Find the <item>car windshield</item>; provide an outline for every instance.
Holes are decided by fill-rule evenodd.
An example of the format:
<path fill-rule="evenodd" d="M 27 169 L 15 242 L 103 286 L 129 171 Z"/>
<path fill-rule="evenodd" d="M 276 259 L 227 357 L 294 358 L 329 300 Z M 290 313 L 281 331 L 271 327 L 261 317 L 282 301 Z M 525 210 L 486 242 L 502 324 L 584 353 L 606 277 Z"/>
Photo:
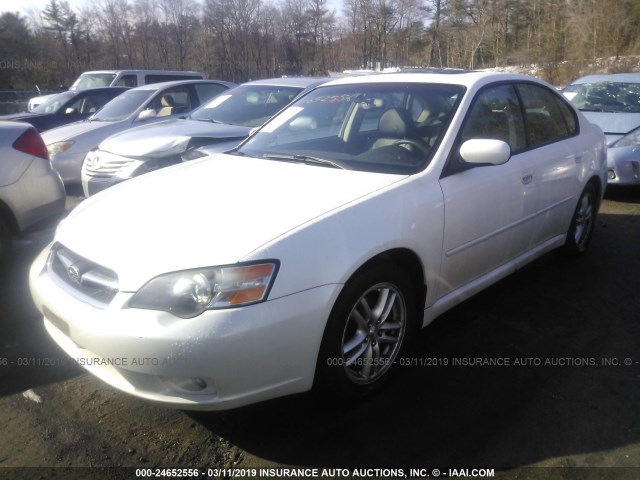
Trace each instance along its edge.
<path fill-rule="evenodd" d="M 109 102 L 91 118 L 91 121 L 101 121 L 110 122 L 122 120 L 129 117 L 151 97 L 157 90 L 145 89 L 143 90 L 134 90 L 126 91 Z"/>
<path fill-rule="evenodd" d="M 598 82 L 596 83 L 589 83 L 569 85 L 563 91 L 563 93 L 575 107 L 583 111 L 610 112 L 640 112 L 640 83 L 616 82 Z"/>
<path fill-rule="evenodd" d="M 404 174 L 416 173 L 426 166 L 446 129 L 463 91 L 463 87 L 439 84 L 397 83 L 322 86 L 304 96 L 276 116 L 237 150 L 236 154 L 281 161 L 288 161 L 358 170 Z"/>
<path fill-rule="evenodd" d="M 291 87 L 260 85 L 249 85 L 237 87 L 218 96 L 192 113 L 190 119 L 250 127 L 256 127 L 261 125 L 292 101 L 303 89 L 302 87 Z"/>
<path fill-rule="evenodd" d="M 115 78 L 117 74 L 109 73 L 84 73 L 74 82 L 70 88 L 70 90 L 82 90 L 92 88 L 103 87 L 110 86 L 112 82 Z"/>
<path fill-rule="evenodd" d="M 54 95 L 49 98 L 42 104 L 33 109 L 31 113 L 44 114 L 51 114 L 55 113 L 76 94 L 73 92 L 65 92 Z"/>

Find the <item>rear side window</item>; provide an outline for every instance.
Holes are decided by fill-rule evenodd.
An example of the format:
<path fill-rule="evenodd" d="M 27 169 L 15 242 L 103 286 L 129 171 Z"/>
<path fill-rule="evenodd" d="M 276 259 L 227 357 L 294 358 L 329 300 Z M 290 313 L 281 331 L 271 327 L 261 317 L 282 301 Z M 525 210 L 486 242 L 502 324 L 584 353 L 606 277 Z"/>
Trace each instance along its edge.
<path fill-rule="evenodd" d="M 150 84 L 170 81 L 187 80 L 195 80 L 202 79 L 201 75 L 194 74 L 192 75 L 188 74 L 178 75 L 154 74 L 146 74 L 145 77 L 145 83 Z"/>
<path fill-rule="evenodd" d="M 217 95 L 226 90 L 228 90 L 226 86 L 219 84 L 195 84 L 195 88 L 200 105 L 204 103 L 209 99 Z"/>
<path fill-rule="evenodd" d="M 523 103 L 527 128 L 528 142 L 531 147 L 553 142 L 575 135 L 577 131 L 577 125 L 574 113 L 556 94 L 543 87 L 532 84 L 519 84 L 517 87 Z"/>

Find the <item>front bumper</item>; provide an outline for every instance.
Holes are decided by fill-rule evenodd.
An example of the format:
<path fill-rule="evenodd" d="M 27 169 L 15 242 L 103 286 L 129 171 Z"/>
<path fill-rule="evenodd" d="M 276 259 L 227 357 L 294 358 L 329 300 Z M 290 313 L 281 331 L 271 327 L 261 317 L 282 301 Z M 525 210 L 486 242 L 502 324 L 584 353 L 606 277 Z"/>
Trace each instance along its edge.
<path fill-rule="evenodd" d="M 312 387 L 318 352 L 329 310 L 339 291 L 340 285 L 327 285 L 248 307 L 223 310 L 212 310 L 192 319 L 179 319 L 166 312 L 126 308 L 127 303 L 133 294 L 120 292 L 106 308 L 102 309 L 79 300 L 58 285 L 45 271 L 48 248 L 35 260 L 30 273 L 30 286 L 35 305 L 43 313 L 45 327 L 54 340 L 79 364 L 110 385 L 132 395 L 167 406 L 196 410 L 222 410 L 308 390 Z"/>

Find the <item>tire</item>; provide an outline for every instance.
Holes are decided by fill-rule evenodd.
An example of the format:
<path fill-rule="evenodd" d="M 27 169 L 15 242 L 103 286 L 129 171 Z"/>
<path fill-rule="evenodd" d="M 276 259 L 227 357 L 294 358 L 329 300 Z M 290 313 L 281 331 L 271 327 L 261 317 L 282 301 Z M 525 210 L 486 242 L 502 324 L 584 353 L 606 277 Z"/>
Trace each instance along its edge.
<path fill-rule="evenodd" d="M 585 187 L 581 195 L 573 215 L 569 229 L 567 233 L 567 238 L 563 250 L 566 255 L 575 257 L 585 254 L 591 241 L 595 224 L 597 212 L 597 196 L 596 189 L 592 183 L 588 183 Z"/>
<path fill-rule="evenodd" d="M 379 389 L 393 376 L 398 366 L 398 360 L 405 351 L 417 323 L 417 313 L 414 289 L 405 276 L 398 272 L 398 268 L 386 263 L 380 263 L 357 273 L 348 281 L 333 307 L 324 333 L 317 365 L 316 386 L 323 390 L 351 398 L 364 396 Z"/>
<path fill-rule="evenodd" d="M 0 215 L 0 265 L 5 263 L 9 255 L 11 248 L 12 240 L 11 231 L 8 224 L 4 218 Z"/>

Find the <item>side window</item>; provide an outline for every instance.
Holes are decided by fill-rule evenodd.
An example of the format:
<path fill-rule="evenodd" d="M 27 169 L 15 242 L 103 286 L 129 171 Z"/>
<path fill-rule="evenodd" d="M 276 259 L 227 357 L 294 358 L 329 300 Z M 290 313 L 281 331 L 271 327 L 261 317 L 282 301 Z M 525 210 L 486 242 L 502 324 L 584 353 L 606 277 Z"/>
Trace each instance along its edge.
<path fill-rule="evenodd" d="M 228 89 L 227 87 L 219 84 L 195 84 L 195 88 L 200 105 L 201 104 Z"/>
<path fill-rule="evenodd" d="M 556 94 L 541 86 L 530 84 L 519 84 L 517 87 L 522 99 L 525 112 L 525 117 L 527 126 L 528 142 L 531 147 L 553 142 L 574 135 L 577 131 L 577 125 L 574 113 L 558 98 Z"/>
<path fill-rule="evenodd" d="M 127 75 L 125 75 L 121 77 L 119 81 L 114 85 L 116 86 L 127 87 L 137 87 L 138 85 L 137 79 L 137 75 L 131 74 Z"/>
<path fill-rule="evenodd" d="M 480 92 L 474 101 L 463 128 L 460 144 L 469 139 L 493 139 L 502 140 L 509 144 L 513 153 L 526 148 L 526 137 L 524 131 L 524 123 L 518 98 L 512 85 L 500 85 L 494 87 L 490 87 Z"/>
<path fill-rule="evenodd" d="M 192 109 L 189 89 L 186 85 L 181 87 L 177 87 L 164 91 L 156 98 L 152 104 L 152 108 L 155 109 L 158 117 L 180 114 L 189 112 Z"/>
<path fill-rule="evenodd" d="M 67 106 L 65 110 L 65 115 L 70 109 L 74 110 L 68 114 L 84 114 L 86 115 L 94 113 L 109 101 L 109 96 L 105 93 L 101 93 L 99 94 L 95 94 L 84 96 L 78 99 L 72 104 Z"/>

